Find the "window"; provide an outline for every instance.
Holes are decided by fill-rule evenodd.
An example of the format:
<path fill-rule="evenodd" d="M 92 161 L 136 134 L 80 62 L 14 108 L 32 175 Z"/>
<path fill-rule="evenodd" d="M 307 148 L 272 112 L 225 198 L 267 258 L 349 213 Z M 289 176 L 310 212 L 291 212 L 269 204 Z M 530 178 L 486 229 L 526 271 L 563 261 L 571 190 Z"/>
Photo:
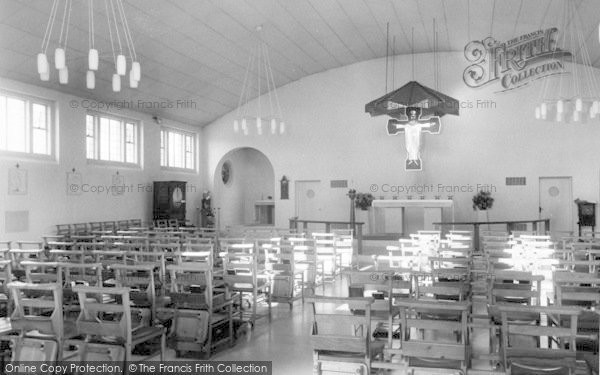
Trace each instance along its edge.
<path fill-rule="evenodd" d="M 196 150 L 195 146 L 196 142 L 194 134 L 170 129 L 163 129 L 161 132 L 161 147 L 160 145 L 161 166 L 166 167 L 187 169 L 194 170 L 195 168 Z"/>
<path fill-rule="evenodd" d="M 52 104 L 48 101 L 24 96 L 0 93 L 0 150 L 41 155 L 52 155 Z"/>
<path fill-rule="evenodd" d="M 139 164 L 139 123 L 127 119 L 110 116 L 91 114 L 86 114 L 86 139 L 87 159 L 134 164 Z"/>

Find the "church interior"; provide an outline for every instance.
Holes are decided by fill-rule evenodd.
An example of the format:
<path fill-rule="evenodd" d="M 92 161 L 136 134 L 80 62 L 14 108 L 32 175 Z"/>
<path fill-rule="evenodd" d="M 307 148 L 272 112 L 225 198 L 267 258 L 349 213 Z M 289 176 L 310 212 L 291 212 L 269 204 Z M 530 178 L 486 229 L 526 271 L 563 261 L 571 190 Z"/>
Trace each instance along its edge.
<path fill-rule="evenodd" d="M 408 374 L 599 375 L 600 229 L 596 229 L 600 183 L 600 9 L 599 0 L 51 0 L 0 0 L 0 366 L 5 374 L 152 374 Z"/>

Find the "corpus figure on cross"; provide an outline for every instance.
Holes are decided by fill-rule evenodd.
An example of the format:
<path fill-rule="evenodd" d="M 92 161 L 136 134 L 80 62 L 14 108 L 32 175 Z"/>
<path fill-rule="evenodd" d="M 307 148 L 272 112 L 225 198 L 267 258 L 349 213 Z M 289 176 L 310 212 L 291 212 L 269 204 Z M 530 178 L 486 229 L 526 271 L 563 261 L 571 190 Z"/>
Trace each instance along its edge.
<path fill-rule="evenodd" d="M 422 170 L 422 165 L 420 157 L 421 133 L 426 132 L 437 135 L 440 131 L 440 119 L 436 116 L 421 119 L 421 108 L 417 107 L 407 107 L 405 112 L 406 114 L 406 119 L 390 119 L 388 122 L 388 135 L 394 135 L 400 132 L 405 132 L 405 144 L 407 153 L 406 170 Z"/>

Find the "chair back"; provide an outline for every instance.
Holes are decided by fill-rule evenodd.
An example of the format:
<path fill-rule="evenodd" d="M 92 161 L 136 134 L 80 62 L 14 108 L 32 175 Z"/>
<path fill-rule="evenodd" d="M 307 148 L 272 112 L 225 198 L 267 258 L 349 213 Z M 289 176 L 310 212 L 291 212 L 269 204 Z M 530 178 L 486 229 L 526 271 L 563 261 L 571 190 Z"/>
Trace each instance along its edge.
<path fill-rule="evenodd" d="M 37 331 L 42 334 L 53 336 L 60 343 L 64 334 L 64 326 L 62 302 L 63 302 L 62 289 L 61 285 L 56 283 L 37 284 L 17 282 L 7 284 L 14 302 L 14 309 L 11 315 L 11 324 L 13 329 L 21 331 L 25 335 L 30 331 Z M 39 314 L 43 311 L 43 315 Z"/>
<path fill-rule="evenodd" d="M 117 287 L 104 287 L 76 286 L 72 289 L 78 294 L 78 298 L 80 305 L 80 314 L 76 322 L 76 327 L 79 334 L 87 336 L 90 339 L 94 338 L 110 337 L 119 343 L 132 343 L 132 331 L 130 299 L 130 293 L 129 288 Z"/>

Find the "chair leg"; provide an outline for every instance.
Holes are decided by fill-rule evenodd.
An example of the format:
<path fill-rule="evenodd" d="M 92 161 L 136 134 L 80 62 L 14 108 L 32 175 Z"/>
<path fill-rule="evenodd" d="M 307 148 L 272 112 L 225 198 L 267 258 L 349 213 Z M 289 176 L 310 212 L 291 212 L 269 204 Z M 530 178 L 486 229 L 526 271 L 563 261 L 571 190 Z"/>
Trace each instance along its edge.
<path fill-rule="evenodd" d="M 166 347 L 166 328 L 163 328 L 163 331 L 161 337 L 160 357 L 160 361 L 163 362 L 165 357 Z"/>

